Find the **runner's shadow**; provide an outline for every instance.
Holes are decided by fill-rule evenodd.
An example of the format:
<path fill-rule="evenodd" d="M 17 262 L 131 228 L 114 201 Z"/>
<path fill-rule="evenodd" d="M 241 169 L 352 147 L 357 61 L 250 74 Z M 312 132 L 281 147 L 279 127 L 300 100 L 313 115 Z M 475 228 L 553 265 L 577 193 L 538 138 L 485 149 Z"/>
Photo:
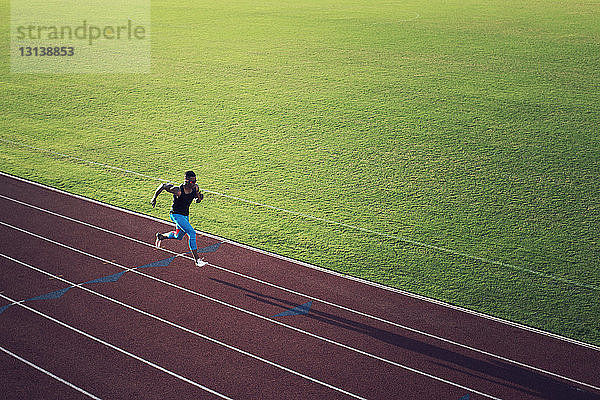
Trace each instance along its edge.
<path fill-rule="evenodd" d="M 393 346 L 424 355 L 445 363 L 435 362 L 441 367 L 456 371 L 505 386 L 528 394 L 549 399 L 600 400 L 600 396 L 573 387 L 567 383 L 537 372 L 511 364 L 500 361 L 487 361 L 475 358 L 441 347 L 414 339 L 343 317 L 313 309 L 303 317 L 369 336 L 377 340 Z M 263 294 L 241 286 L 215 278 L 209 278 L 215 282 L 245 292 L 246 296 L 260 302 L 285 310 L 298 306 L 299 304 L 283 299 Z M 482 373 L 486 378 L 482 377 Z"/>

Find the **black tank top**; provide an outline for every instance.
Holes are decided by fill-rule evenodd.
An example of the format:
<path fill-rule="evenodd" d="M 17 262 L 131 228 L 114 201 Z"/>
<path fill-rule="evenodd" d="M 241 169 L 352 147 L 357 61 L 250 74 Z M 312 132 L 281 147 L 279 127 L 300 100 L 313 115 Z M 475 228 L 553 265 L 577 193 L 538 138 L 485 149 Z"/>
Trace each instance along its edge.
<path fill-rule="evenodd" d="M 195 188 L 187 195 L 184 190 L 184 185 L 180 186 L 181 193 L 179 197 L 173 195 L 173 201 L 172 208 L 170 212 L 172 214 L 181 214 L 179 215 L 189 216 L 189 207 L 192 202 L 197 196 L 197 192 Z"/>

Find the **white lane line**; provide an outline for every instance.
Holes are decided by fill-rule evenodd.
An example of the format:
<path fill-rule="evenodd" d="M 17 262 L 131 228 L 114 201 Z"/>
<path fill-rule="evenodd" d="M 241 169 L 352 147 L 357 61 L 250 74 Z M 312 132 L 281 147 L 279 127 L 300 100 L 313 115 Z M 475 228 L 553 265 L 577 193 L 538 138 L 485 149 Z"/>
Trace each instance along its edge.
<path fill-rule="evenodd" d="M 1 351 L 16 359 L 37 370 L 66 385 L 87 396 L 92 399 L 97 400 L 101 400 L 100 398 L 69 382 L 59 377 L 54 374 L 31 362 L 8 350 L 1 346 L 0 347 L 0 351 Z"/>
<path fill-rule="evenodd" d="M 18 305 L 53 322 L 71 330 L 81 335 L 128 356 L 154 368 L 201 389 L 224 399 L 232 400 L 232 399 L 207 387 L 169 370 L 129 352 L 79 329 L 32 308 L 20 302 Z M 0 297 L 11 302 L 14 302 L 14 300 L 0 292 Z M 23 265 L 24 263 L 6 256 L 2 255 L 3 257 Z"/>
<path fill-rule="evenodd" d="M 394 326 L 401 329 L 437 340 L 511 364 L 576 384 L 591 388 L 591 389 L 600 390 L 598 387 L 549 371 L 524 363 L 514 360 L 483 350 L 476 348 L 422 331 L 349 308 L 312 296 L 308 295 L 283 287 L 249 276 L 225 268 L 214 264 L 208 264 L 215 268 L 262 284 L 328 305 L 387 324 Z M 26 203 L 0 195 L 0 198 L 4 198 L 25 206 L 95 229 L 122 238 L 150 247 L 155 248 L 154 244 L 152 244 L 133 238 L 81 221 Z M 274 323 L 296 330 L 296 328 L 272 319 L 259 316 L 259 317 Z M 161 250 L 174 255 L 179 254 L 170 250 L 161 248 Z M 184 256 L 184 258 L 193 259 L 188 256 Z M 193 291 L 189 293 L 199 294 Z"/>
<path fill-rule="evenodd" d="M 497 399 L 497 398 L 487 394 L 411 367 L 369 353 L 335 341 L 298 328 L 273 319 L 255 313 L 203 294 L 141 272 L 136 269 L 132 269 L 72 247 L 0 221 L 0 224 L 59 246 L 76 252 L 140 275 L 202 298 L 266 321 L 270 323 L 276 324 L 314 338 L 371 358 L 432 379 L 447 384 L 476 393 L 491 399 Z M 307 379 L 318 382 L 329 387 L 336 388 L 325 383 L 317 381 L 314 378 L 306 377 Z M 284 368 L 267 360 L 262 360 L 272 365 Z M 200 334 L 182 327 L 185 330 L 198 335 Z M 303 375 L 294 371 L 287 370 L 301 376 Z M 206 336 L 207 340 L 216 341 L 215 339 L 209 339 Z M 165 320 L 165 323 L 173 324 Z M 251 356 L 259 359 L 259 356 Z M 238 351 L 243 352 L 243 350 L 235 349 Z M 24 264 L 17 260 L 12 260 Z M 354 397 L 359 396 L 349 394 Z M 82 286 L 82 289 L 88 289 Z M 341 392 L 341 389 L 335 389 Z M 7 258 L 10 257 L 2 255 Z M 223 344 L 228 347 L 231 346 Z"/>
<path fill-rule="evenodd" d="M 426 248 L 437 251 L 478 261 L 487 264 L 494 265 L 519 271 L 562 282 L 567 284 L 584 288 L 596 291 L 600 291 L 600 287 L 575 281 L 571 279 L 562 278 L 554 275 L 545 273 L 528 268 L 483 257 L 473 255 L 439 246 L 433 245 L 415 240 L 395 235 L 385 233 L 341 222 L 318 217 L 308 214 L 277 207 L 238 197 L 206 189 L 201 190 L 211 194 L 279 212 L 294 215 L 303 218 L 349 229 L 410 244 L 414 246 Z M 22 143 L 0 138 L 0 141 L 11 144 L 24 147 L 75 160 L 104 168 L 106 168 L 162 182 L 168 182 L 166 179 L 159 178 L 103 163 L 96 162 L 46 149 L 40 148 Z"/>
<path fill-rule="evenodd" d="M 79 284 L 74 283 L 45 271 L 29 264 L 0 253 L 1 256 L 9 260 L 51 277 L 88 292 L 126 308 L 134 311 L 168 325 L 231 350 L 287 372 L 351 397 L 363 400 L 367 400 L 357 395 L 309 376 L 296 371 L 248 352 L 205 335 L 193 330 L 177 324 L 145 311 L 102 294 Z"/>
<path fill-rule="evenodd" d="M 255 252 L 293 263 L 300 266 L 316 270 L 346 279 L 351 280 L 380 289 L 434 304 L 470 315 L 504 324 L 519 329 L 591 349 L 600 352 L 600 347 L 563 336 L 482 313 L 461 307 L 438 300 L 374 282 L 352 276 L 347 275 L 334 271 L 264 250 L 252 247 L 251 246 L 205 232 L 196 231 L 204 236 Z M 166 225 L 170 226 L 173 224 L 164 220 L 89 198 L 71 193 L 39 183 L 5 173 L 0 170 L 0 175 L 18 181 L 93 204 L 127 214 L 146 219 Z"/>

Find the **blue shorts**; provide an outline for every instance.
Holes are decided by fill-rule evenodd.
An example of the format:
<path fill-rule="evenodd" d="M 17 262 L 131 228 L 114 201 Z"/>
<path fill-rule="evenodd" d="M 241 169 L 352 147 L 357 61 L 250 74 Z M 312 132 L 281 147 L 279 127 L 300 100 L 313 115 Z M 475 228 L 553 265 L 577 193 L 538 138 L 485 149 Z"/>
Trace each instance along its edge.
<path fill-rule="evenodd" d="M 186 233 L 189 238 L 189 246 L 190 250 L 197 250 L 196 237 L 196 232 L 189 222 L 189 217 L 179 214 L 174 214 L 170 213 L 170 219 L 176 224 L 176 230 L 169 233 L 165 236 L 169 239 L 173 239 L 182 240 Z"/>

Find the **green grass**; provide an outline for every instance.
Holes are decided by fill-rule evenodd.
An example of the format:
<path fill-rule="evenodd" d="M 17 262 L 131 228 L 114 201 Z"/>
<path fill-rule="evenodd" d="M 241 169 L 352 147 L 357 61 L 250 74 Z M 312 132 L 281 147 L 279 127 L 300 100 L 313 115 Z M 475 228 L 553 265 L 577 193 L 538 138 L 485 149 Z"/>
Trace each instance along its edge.
<path fill-rule="evenodd" d="M 431 2 L 275 1 L 182 1 L 152 3 L 152 70 L 151 74 L 75 75 L 9 74 L 7 1 L 2 1 L 2 95 L 1 138 L 177 181 L 185 170 L 194 169 L 203 188 L 287 210 L 379 232 L 395 239 L 212 195 L 193 210 L 192 222 L 199 229 L 325 267 L 600 345 L 600 225 L 600 141 L 597 130 L 600 125 L 600 3 L 581 1 L 435 1 Z M 0 141 L 0 170 L 165 219 L 169 198 L 159 198 L 159 207 L 153 211 L 147 203 L 158 183 Z M 400 241 L 400 237 L 512 265 L 504 267 Z M 553 279 L 547 275 L 589 286 L 583 287 Z"/>

